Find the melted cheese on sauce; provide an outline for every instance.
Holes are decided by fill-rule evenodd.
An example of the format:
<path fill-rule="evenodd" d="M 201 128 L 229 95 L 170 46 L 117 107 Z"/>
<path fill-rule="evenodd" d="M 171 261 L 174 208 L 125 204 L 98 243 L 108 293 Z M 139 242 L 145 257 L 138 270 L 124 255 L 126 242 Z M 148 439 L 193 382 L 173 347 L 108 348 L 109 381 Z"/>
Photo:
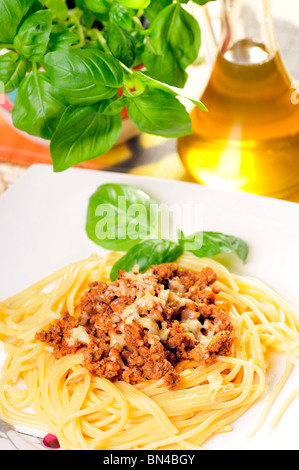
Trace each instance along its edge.
<path fill-rule="evenodd" d="M 190 332 L 194 337 L 196 341 L 200 341 L 202 343 L 209 343 L 209 339 L 204 335 L 203 334 L 201 330 L 203 326 L 199 321 L 200 320 L 188 318 L 181 322 L 181 325 L 185 331 Z"/>
<path fill-rule="evenodd" d="M 118 344 L 122 349 L 125 345 L 124 328 L 124 327 L 122 324 L 118 325 L 118 331 L 111 330 L 109 331 L 110 343 L 110 349 Z"/>
<path fill-rule="evenodd" d="M 166 304 L 170 291 L 161 289 L 157 296 L 152 294 L 148 291 L 141 297 L 137 297 L 134 303 L 125 308 L 121 316 L 126 324 L 131 324 L 135 322 L 143 328 L 148 330 L 149 334 L 160 336 L 160 330 L 156 320 L 153 316 L 149 314 L 151 309 L 155 308 L 162 311 Z M 144 316 L 141 316 L 143 312 Z"/>
<path fill-rule="evenodd" d="M 70 330 L 70 337 L 66 339 L 66 343 L 67 342 L 69 346 L 73 346 L 78 342 L 84 344 L 88 344 L 91 340 L 86 330 L 83 326 L 79 326 Z"/>
<path fill-rule="evenodd" d="M 189 299 L 180 297 L 180 294 L 184 292 L 184 288 L 177 280 L 170 280 L 169 285 L 170 289 L 165 289 L 163 286 L 156 292 L 148 273 L 142 274 L 138 272 L 138 266 L 134 266 L 132 272 L 124 273 L 125 278 L 133 280 L 138 290 L 136 300 L 130 305 L 125 308 L 120 316 L 122 321 L 129 326 L 134 322 L 138 324 L 150 334 L 155 336 L 165 342 L 168 338 L 170 329 L 162 325 L 162 329 L 160 330 L 158 323 L 150 312 L 153 308 L 162 312 L 168 301 L 171 306 L 177 310 L 186 307 L 182 312 L 181 325 L 184 331 L 189 334 L 194 339 L 203 343 L 208 343 L 209 339 L 202 332 L 203 325 L 194 316 L 195 312 L 188 308 L 194 303 Z M 116 330 L 109 330 L 110 344 L 110 348 L 114 347 L 118 344 L 121 348 L 125 347 L 124 324 L 117 322 L 121 319 L 116 315 L 112 319 L 116 324 Z M 85 328 L 82 325 L 70 331 L 70 337 L 66 340 L 70 347 L 75 345 L 77 341 L 84 344 L 88 344 L 91 340 Z M 127 284 L 120 282 L 120 286 L 118 287 L 112 285 L 108 287 L 114 291 L 122 291 L 124 295 L 127 290 Z"/>

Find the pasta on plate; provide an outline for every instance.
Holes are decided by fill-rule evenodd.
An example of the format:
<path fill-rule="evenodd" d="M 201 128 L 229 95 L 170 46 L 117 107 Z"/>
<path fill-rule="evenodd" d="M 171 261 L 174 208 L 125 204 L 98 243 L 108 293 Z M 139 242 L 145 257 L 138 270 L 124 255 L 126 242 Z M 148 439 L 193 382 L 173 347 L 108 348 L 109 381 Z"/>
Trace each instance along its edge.
<path fill-rule="evenodd" d="M 286 367 L 265 409 L 266 413 L 291 372 L 293 358 L 299 351 L 299 313 L 276 293 L 258 280 L 230 273 L 224 266 L 213 259 L 201 258 L 185 254 L 170 266 L 171 278 L 166 274 L 160 278 L 151 269 L 150 280 L 155 274 L 159 282 L 154 285 L 136 269 L 124 279 L 134 294 L 125 307 L 120 302 L 121 279 L 116 285 L 109 281 L 109 272 L 120 254 L 111 253 L 105 257 L 93 256 L 63 268 L 14 296 L 0 303 L 0 338 L 5 346 L 6 356 L 0 379 L 0 417 L 8 423 L 56 435 L 62 449 L 134 449 L 167 450 L 202 449 L 206 441 L 217 433 L 231 430 L 231 425 L 260 398 L 265 389 L 269 352 L 274 351 L 286 356 Z M 105 311 L 110 330 L 105 331 L 101 321 L 101 316 L 82 308 L 84 298 L 103 286 L 95 294 L 101 296 L 109 294 L 115 308 L 113 312 Z M 91 307 L 99 310 L 102 305 L 98 301 Z M 215 279 L 208 278 L 207 273 L 215 273 Z M 147 356 L 148 351 L 154 351 L 156 356 Z M 262 416 L 258 426 L 263 424 Z"/>

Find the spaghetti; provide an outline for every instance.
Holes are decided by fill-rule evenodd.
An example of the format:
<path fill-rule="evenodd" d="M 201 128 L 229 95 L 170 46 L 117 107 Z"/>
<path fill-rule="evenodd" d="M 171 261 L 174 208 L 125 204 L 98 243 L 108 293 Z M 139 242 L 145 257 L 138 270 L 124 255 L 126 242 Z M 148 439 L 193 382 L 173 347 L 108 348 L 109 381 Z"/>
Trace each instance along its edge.
<path fill-rule="evenodd" d="M 286 368 L 265 409 L 269 409 L 291 372 L 293 357 L 299 350 L 299 316 L 297 311 L 272 290 L 257 280 L 232 274 L 223 266 L 214 260 L 185 255 L 177 261 L 179 267 L 197 272 L 209 266 L 217 275 L 217 302 L 230 305 L 229 316 L 234 328 L 234 338 L 229 354 L 216 356 L 212 362 L 204 364 L 195 361 L 181 360 L 176 366 L 176 371 L 180 376 L 180 381 L 172 390 L 167 387 L 163 378 L 156 380 L 146 380 L 133 384 L 123 380 L 113 381 L 90 373 L 83 364 L 84 358 L 80 351 L 55 358 L 52 345 L 36 340 L 36 334 L 56 320 L 66 311 L 75 317 L 80 300 L 91 283 L 101 280 L 108 283 L 110 270 L 120 254 L 112 253 L 103 258 L 94 256 L 66 267 L 0 304 L 0 338 L 5 345 L 6 357 L 0 380 L 0 416 L 8 423 L 57 435 L 62 449 L 107 449 L 120 450 L 143 449 L 160 450 L 201 449 L 206 441 L 215 434 L 231 430 L 231 425 L 257 401 L 265 389 L 268 353 L 273 351 L 286 355 Z M 257 425 L 262 426 L 265 415 Z"/>

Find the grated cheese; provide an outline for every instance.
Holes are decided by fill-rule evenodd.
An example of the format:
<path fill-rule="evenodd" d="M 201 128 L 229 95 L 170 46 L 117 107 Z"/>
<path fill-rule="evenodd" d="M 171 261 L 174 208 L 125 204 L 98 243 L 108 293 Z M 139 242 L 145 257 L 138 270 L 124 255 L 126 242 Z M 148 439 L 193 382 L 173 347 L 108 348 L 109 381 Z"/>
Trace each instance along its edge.
<path fill-rule="evenodd" d="M 70 334 L 71 334 L 69 338 L 66 338 L 66 342 L 67 342 L 69 346 L 73 346 L 78 342 L 84 344 L 89 344 L 90 340 L 91 340 L 86 330 L 83 326 L 79 326 L 70 330 Z"/>

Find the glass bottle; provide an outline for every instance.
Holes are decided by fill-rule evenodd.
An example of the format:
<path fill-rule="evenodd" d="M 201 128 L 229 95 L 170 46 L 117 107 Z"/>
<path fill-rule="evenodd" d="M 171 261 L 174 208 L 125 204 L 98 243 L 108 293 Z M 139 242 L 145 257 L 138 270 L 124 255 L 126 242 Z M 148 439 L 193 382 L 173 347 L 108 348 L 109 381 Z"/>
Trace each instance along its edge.
<path fill-rule="evenodd" d="M 299 190 L 299 107 L 293 99 L 292 81 L 282 61 L 275 37 L 271 14 L 270 2 L 266 0 L 222 0 L 221 37 L 220 45 L 209 81 L 201 99 L 208 109 L 207 114 L 196 108 L 191 113 L 193 128 L 193 135 L 178 139 L 178 151 L 184 165 L 193 178 L 203 184 L 221 189 L 241 190 L 271 197 L 285 198 Z"/>

